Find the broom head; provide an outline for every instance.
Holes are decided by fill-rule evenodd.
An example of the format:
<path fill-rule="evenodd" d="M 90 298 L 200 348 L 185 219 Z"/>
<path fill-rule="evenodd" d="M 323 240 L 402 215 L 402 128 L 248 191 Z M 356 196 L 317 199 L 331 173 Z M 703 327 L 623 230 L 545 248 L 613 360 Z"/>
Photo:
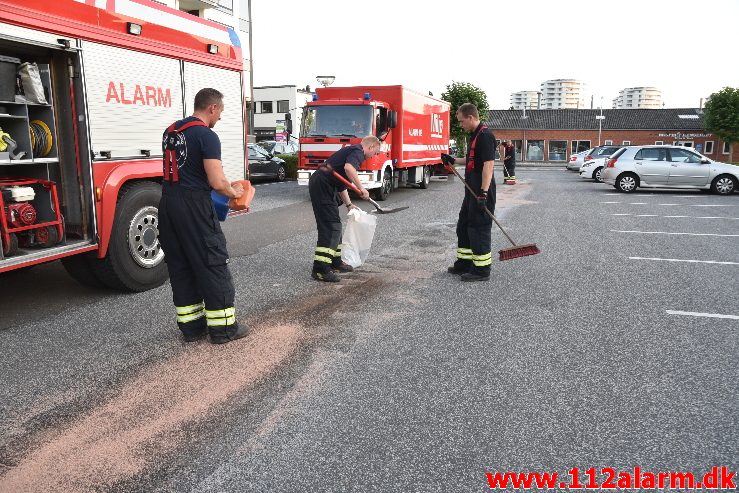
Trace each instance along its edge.
<path fill-rule="evenodd" d="M 499 251 L 499 260 L 502 261 L 510 260 L 521 257 L 535 255 L 541 253 L 540 249 L 534 244 L 527 244 L 525 245 L 519 245 L 514 247 L 503 249 Z"/>

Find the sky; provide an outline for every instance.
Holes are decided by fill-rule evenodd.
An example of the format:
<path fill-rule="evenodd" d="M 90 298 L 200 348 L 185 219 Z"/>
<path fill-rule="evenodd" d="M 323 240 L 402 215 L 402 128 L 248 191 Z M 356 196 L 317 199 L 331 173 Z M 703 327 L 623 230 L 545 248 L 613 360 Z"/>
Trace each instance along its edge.
<path fill-rule="evenodd" d="M 739 87 L 739 64 L 735 53 L 739 43 L 739 0 L 377 0 L 369 1 L 347 0 L 282 0 L 278 1 L 252 0 L 254 86 L 289 85 L 317 87 L 316 75 L 335 75 L 334 86 L 400 84 L 439 97 L 451 81 L 470 82 L 486 92 L 491 109 L 508 109 L 512 91 L 539 90 L 543 80 L 572 78 L 584 81 L 597 109 L 603 97 L 603 108 L 609 108 L 621 88 L 651 85 L 661 90 L 666 108 L 698 108 L 701 99 L 726 86 Z"/>

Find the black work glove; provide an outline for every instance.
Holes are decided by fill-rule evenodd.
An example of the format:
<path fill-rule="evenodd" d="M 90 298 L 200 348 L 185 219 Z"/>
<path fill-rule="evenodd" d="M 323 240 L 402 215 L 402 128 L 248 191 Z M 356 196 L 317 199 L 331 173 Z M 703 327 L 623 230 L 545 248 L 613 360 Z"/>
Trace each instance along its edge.
<path fill-rule="evenodd" d="M 455 165 L 455 159 L 453 156 L 443 153 L 441 153 L 441 158 L 444 165 L 449 166 L 451 167 Z"/>
<path fill-rule="evenodd" d="M 484 212 L 486 208 L 488 195 L 488 192 L 486 191 L 481 190 L 477 197 L 476 198 L 478 207 L 480 211 Z"/>

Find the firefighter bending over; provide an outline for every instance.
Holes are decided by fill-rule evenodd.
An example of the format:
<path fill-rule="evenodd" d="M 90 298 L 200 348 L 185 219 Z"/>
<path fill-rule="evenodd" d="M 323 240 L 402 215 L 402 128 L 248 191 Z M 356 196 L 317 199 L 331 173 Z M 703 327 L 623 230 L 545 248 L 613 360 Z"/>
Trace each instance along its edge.
<path fill-rule="evenodd" d="M 164 161 L 164 175 L 159 212 L 160 242 L 165 253 L 171 284 L 178 325 L 186 342 L 202 339 L 209 333 L 211 343 L 222 344 L 246 336 L 247 328 L 237 322 L 234 305 L 235 290 L 227 264 L 229 259 L 225 238 L 216 215 L 211 197 L 211 189 L 230 198 L 239 198 L 244 191 L 240 184 L 230 184 L 224 174 L 221 159 L 221 142 L 212 129 L 219 120 L 224 109 L 223 94 L 213 88 L 204 88 L 195 95 L 193 115 L 174 123 L 165 131 L 163 143 Z"/>
<path fill-rule="evenodd" d="M 369 192 L 362 186 L 357 172 L 362 162 L 380 153 L 380 142 L 375 136 L 367 136 L 358 144 L 347 146 L 334 153 L 312 175 L 309 181 L 309 192 L 318 230 L 318 239 L 313 261 L 312 277 L 318 281 L 336 282 L 340 281 L 335 272 L 350 272 L 354 269 L 342 261 L 340 243 L 342 235 L 342 224 L 339 216 L 337 194 L 348 209 L 355 207 L 351 202 L 346 186 L 332 175 L 334 171 L 353 183 L 361 192 L 361 198 L 365 200 L 369 198 Z"/>
<path fill-rule="evenodd" d="M 461 275 L 462 281 L 489 281 L 492 260 L 491 243 L 492 220 L 485 211 L 485 207 L 494 213 L 496 198 L 496 191 L 493 173 L 495 154 L 495 137 L 480 121 L 478 110 L 474 104 L 466 103 L 460 106 L 455 115 L 462 129 L 472 134 L 465 159 L 459 158 L 455 159 L 454 164 L 466 164 L 465 179 L 475 192 L 474 196 L 466 189 L 456 228 L 458 240 L 457 259 L 452 267 L 447 268 L 449 273 Z"/>

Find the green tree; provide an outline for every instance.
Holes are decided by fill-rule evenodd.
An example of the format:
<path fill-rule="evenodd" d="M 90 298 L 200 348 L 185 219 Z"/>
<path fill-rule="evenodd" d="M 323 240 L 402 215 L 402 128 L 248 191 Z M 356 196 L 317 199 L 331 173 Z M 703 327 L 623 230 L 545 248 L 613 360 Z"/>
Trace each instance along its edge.
<path fill-rule="evenodd" d="M 715 134 L 722 140 L 726 142 L 739 142 L 739 88 L 724 87 L 721 91 L 711 94 L 706 103 L 704 110 L 704 119 L 706 130 Z"/>
<path fill-rule="evenodd" d="M 442 99 L 450 103 L 450 136 L 457 144 L 458 152 L 465 153 L 467 134 L 460 126 L 455 117 L 457 109 L 464 103 L 472 103 L 476 105 L 480 114 L 481 121 L 486 121 L 489 107 L 486 94 L 483 90 L 470 83 L 452 81 L 452 83 L 447 85 L 445 91 L 442 95 Z"/>

